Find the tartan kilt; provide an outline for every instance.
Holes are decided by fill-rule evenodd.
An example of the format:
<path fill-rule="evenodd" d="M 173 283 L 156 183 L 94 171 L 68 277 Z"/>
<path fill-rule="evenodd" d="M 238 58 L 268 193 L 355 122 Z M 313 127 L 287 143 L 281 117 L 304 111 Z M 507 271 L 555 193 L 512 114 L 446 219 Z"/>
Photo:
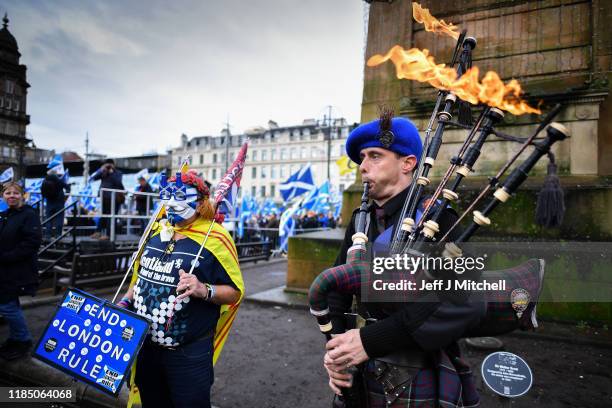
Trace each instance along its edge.
<path fill-rule="evenodd" d="M 373 369 L 370 364 L 366 369 L 366 386 L 369 404 L 369 408 L 456 408 L 479 407 L 480 399 L 476 386 L 475 379 L 469 366 L 459 357 L 452 357 L 444 351 L 438 351 L 434 359 L 436 363 L 430 368 L 420 369 L 410 383 L 406 385 L 406 389 L 395 399 L 391 405 L 387 405 L 382 385 L 376 381 L 373 375 Z"/>

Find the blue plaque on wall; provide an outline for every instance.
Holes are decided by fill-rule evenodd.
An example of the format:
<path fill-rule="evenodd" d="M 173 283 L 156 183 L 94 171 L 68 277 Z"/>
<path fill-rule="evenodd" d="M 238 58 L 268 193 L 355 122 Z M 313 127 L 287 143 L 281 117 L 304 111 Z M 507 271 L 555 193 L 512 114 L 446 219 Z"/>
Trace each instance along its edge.
<path fill-rule="evenodd" d="M 118 307 L 109 302 L 77 289 L 68 289 L 55 313 L 37 344 L 33 353 L 34 357 L 54 367 L 79 380 L 87 383 L 113 396 L 117 396 L 149 329 L 149 322 L 134 313 Z"/>
<path fill-rule="evenodd" d="M 506 352 L 496 352 L 487 356 L 482 363 L 481 372 L 484 382 L 491 390 L 500 395 L 505 397 L 512 398 L 521 396 L 528 392 L 532 385 L 533 381 L 533 376 L 531 370 L 525 361 L 520 357 L 514 354 Z"/>

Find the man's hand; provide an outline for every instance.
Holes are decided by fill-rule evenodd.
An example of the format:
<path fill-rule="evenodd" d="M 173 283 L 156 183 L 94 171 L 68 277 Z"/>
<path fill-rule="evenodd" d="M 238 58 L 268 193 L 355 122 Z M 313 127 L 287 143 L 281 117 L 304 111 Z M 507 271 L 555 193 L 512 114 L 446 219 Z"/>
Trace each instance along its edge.
<path fill-rule="evenodd" d="M 335 394 L 342 395 L 340 388 L 347 388 L 351 386 L 352 382 L 352 374 L 346 372 L 346 366 L 340 366 L 332 363 L 332 360 L 329 356 L 329 352 L 324 355 L 324 366 L 328 374 L 329 378 L 329 386 Z"/>
<path fill-rule="evenodd" d="M 336 336 L 326 344 L 327 354 L 331 360 L 330 363 L 336 366 L 343 366 L 346 368 L 357 365 L 369 359 L 369 358 L 364 348 L 360 337 L 360 333 L 358 329 L 353 329 Z"/>
<path fill-rule="evenodd" d="M 179 272 L 179 282 L 177 286 L 177 293 L 179 293 L 178 300 L 191 296 L 197 297 L 205 299 L 207 295 L 208 289 L 203 283 L 198 280 L 196 276 L 192 274 L 187 274 L 182 268 Z"/>

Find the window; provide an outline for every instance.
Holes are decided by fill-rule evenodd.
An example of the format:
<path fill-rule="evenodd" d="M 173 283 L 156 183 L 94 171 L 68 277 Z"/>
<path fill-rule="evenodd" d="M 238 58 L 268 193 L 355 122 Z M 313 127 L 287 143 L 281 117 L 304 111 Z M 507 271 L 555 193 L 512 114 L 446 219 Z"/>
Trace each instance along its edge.
<path fill-rule="evenodd" d="M 340 156 L 344 155 L 345 151 L 345 146 L 344 144 L 340 144 L 339 149 L 339 154 Z"/>
<path fill-rule="evenodd" d="M 213 163 L 217 163 L 217 154 L 215 153 L 213 153 Z"/>
<path fill-rule="evenodd" d="M 276 159 L 276 149 L 271 149 L 270 154 L 270 160 L 273 161 Z"/>
<path fill-rule="evenodd" d="M 6 81 L 5 79 L 5 92 L 9 94 L 15 93 L 14 92 L 15 83 L 14 82 L 7 79 Z"/>
<path fill-rule="evenodd" d="M 345 184 L 340 184 L 339 187 L 339 192 L 342 193 L 345 189 Z"/>
<path fill-rule="evenodd" d="M 212 169 L 212 179 L 215 180 L 216 180 L 217 176 L 216 177 L 217 172 L 216 170 L 218 169 Z"/>
<path fill-rule="evenodd" d="M 271 172 L 270 175 L 271 179 L 275 179 L 277 176 L 277 168 L 276 166 L 272 166 L 271 168 Z"/>
<path fill-rule="evenodd" d="M 297 154 L 296 148 L 293 148 L 293 146 L 290 150 L 290 159 L 294 159 L 296 158 L 296 154 Z"/>
<path fill-rule="evenodd" d="M 263 150 L 261 153 L 261 159 L 262 161 L 266 161 L 267 159 L 267 150 Z"/>
<path fill-rule="evenodd" d="M 253 154 L 252 159 L 253 161 L 257 161 L 258 154 L 256 153 L 259 153 L 255 150 L 253 150 Z"/>
<path fill-rule="evenodd" d="M 270 196 L 273 197 L 275 196 L 275 186 L 273 183 L 270 187 Z"/>
<path fill-rule="evenodd" d="M 311 147 L 311 158 L 316 158 L 318 155 L 318 149 L 315 147 Z"/>
<path fill-rule="evenodd" d="M 296 139 L 296 133 L 295 133 L 292 131 L 290 131 L 290 135 L 289 140 L 291 141 L 295 141 Z"/>
<path fill-rule="evenodd" d="M 266 186 L 261 186 L 260 189 L 261 197 L 265 197 L 266 195 Z"/>
<path fill-rule="evenodd" d="M 280 154 L 280 158 L 281 160 L 285 160 L 287 159 L 286 154 L 286 148 L 281 148 Z"/>
<path fill-rule="evenodd" d="M 300 149 L 300 157 L 301 159 L 305 159 L 306 157 L 306 148 L 302 146 Z"/>
<path fill-rule="evenodd" d="M 200 154 L 199 159 L 199 163 L 202 164 L 204 163 L 204 155 L 202 154 Z"/>
<path fill-rule="evenodd" d="M 280 178 L 285 178 L 285 168 L 286 167 L 282 166 L 280 168 Z"/>
<path fill-rule="evenodd" d="M 261 170 L 260 174 L 261 172 L 261 178 L 266 178 L 267 174 L 267 166 L 262 166 Z"/>
<path fill-rule="evenodd" d="M 252 178 L 255 179 L 257 175 L 257 169 L 256 167 L 252 167 Z"/>
<path fill-rule="evenodd" d="M 256 196 L 256 186 L 252 186 L 251 189 L 251 196 L 254 197 Z"/>

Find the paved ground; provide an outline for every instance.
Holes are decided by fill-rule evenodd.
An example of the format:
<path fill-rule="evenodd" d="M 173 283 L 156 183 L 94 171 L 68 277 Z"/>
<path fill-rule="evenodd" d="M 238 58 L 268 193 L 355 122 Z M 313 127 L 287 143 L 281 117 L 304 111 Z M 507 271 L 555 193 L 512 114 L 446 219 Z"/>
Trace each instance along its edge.
<path fill-rule="evenodd" d="M 330 406 L 331 396 L 324 371 L 321 365 L 324 341 L 318 331 L 314 320 L 305 310 L 257 304 L 246 302 L 241 308 L 222 356 L 216 368 L 216 380 L 213 390 L 213 401 L 218 408 L 265 407 L 315 408 Z M 571 335 L 568 342 L 535 337 L 514 336 L 503 338 L 507 350 L 523 357 L 532 367 L 534 374 L 534 385 L 528 394 L 512 402 L 510 406 L 518 408 L 538 406 L 547 407 L 597 407 L 612 406 L 612 348 L 586 345 L 582 342 L 594 337 L 592 332 L 589 336 L 576 327 L 565 327 L 565 336 Z M 251 294 L 284 284 L 285 262 L 271 264 L 263 263 L 244 271 L 247 292 Z M 55 307 L 48 305 L 29 309 L 25 312 L 34 335 L 39 337 Z M 479 379 L 483 407 L 504 407 L 497 397 L 484 388 Z M 466 355 L 478 375 L 480 364 L 487 353 L 466 349 Z M 8 329 L 5 324 L 0 324 L 0 337 L 5 337 Z M 545 333 L 547 324 L 543 323 Z"/>

